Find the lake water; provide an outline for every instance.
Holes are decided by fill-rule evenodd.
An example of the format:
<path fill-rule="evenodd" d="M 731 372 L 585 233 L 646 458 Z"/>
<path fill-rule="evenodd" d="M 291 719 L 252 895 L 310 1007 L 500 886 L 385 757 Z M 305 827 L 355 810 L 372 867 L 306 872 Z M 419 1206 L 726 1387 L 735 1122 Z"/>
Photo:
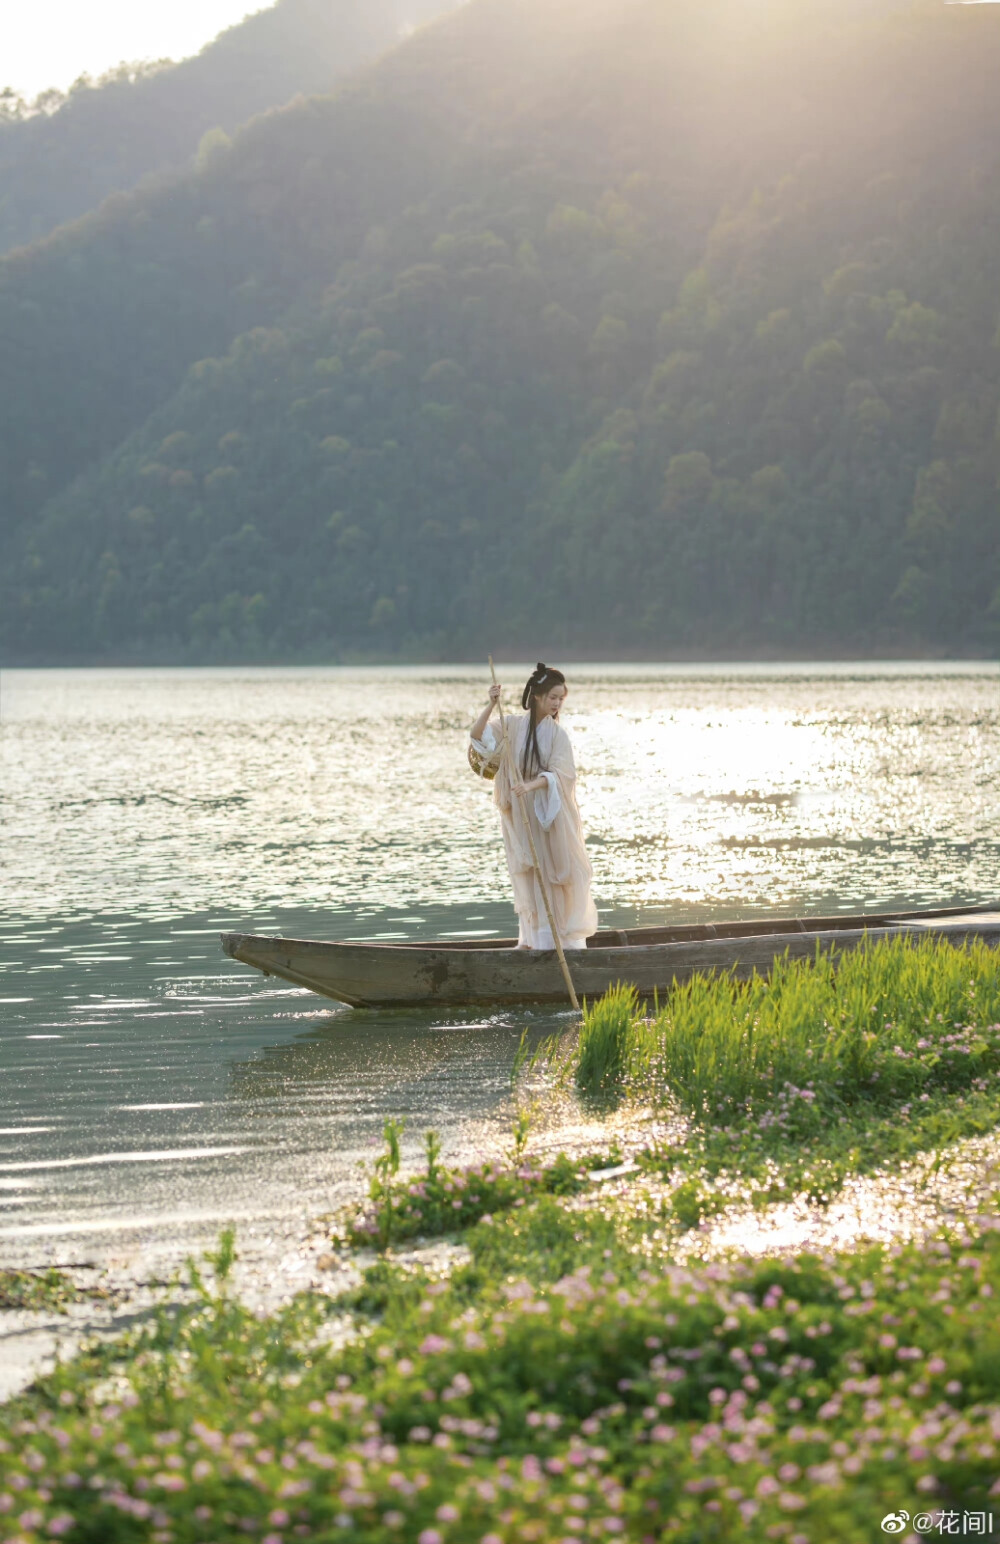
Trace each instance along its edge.
<path fill-rule="evenodd" d="M 30 1263 L 45 1252 L 88 1258 L 148 1229 L 192 1237 L 222 1224 L 326 1210 L 356 1184 L 387 1114 L 407 1116 L 411 1148 L 432 1124 L 452 1151 L 470 1152 L 509 1118 L 509 1072 L 523 1027 L 547 1031 L 552 1014 L 356 1013 L 258 976 L 221 955 L 217 933 L 228 928 L 328 938 L 503 937 L 515 932 L 499 836 L 486 792 L 465 764 L 465 730 L 486 694 L 480 667 L 16 671 L 0 676 L 0 1261 Z M 565 721 L 577 751 L 580 798 L 602 921 L 614 924 L 992 902 L 1000 898 L 1000 674 L 994 665 L 941 666 L 571 667 Z M 518 685 L 530 666 L 506 672 Z"/>

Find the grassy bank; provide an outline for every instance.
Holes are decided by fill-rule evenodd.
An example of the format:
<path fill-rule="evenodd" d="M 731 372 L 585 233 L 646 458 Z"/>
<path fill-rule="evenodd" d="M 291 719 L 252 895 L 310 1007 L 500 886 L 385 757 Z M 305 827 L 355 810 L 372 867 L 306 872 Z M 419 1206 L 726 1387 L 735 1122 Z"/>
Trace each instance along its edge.
<path fill-rule="evenodd" d="M 671 1170 L 665 1211 L 620 1206 L 593 1175 L 615 1152 L 541 1162 L 526 1155 L 523 1122 L 513 1162 L 459 1171 L 445 1168 L 431 1136 L 423 1175 L 401 1178 L 397 1127 L 390 1124 L 367 1206 L 340 1219 L 344 1254 L 374 1242 L 360 1286 L 339 1297 L 305 1294 L 280 1315 L 259 1319 L 227 1295 L 231 1239 L 192 1278 L 194 1301 L 167 1301 L 151 1322 L 72 1361 L 0 1413 L 0 1540 L 30 1544 L 62 1536 L 90 1544 L 224 1544 L 238 1540 L 367 1544 L 567 1544 L 598 1539 L 868 1544 L 890 1510 L 922 1520 L 908 1538 L 952 1530 L 940 1518 L 967 1512 L 1000 1533 L 1000 1236 L 991 1213 L 915 1246 L 678 1264 L 679 1230 L 700 1215 L 703 1191 L 745 1161 L 789 1180 L 795 1146 L 811 1144 L 813 1166 L 867 1120 L 873 1161 L 881 1135 L 907 1127 L 914 1139 L 933 1146 L 933 1108 L 991 1109 L 998 1008 L 995 964 L 985 953 L 939 956 L 926 949 L 909 966 L 890 950 L 832 974 L 823 964 L 779 972 L 770 984 L 699 983 L 675 995 L 647 1022 L 621 992 L 588 1012 L 577 1062 L 607 1098 L 637 1089 L 690 1118 L 690 1149 L 650 1150 L 637 1166 L 638 1185 L 654 1170 Z M 397 1248 L 417 1236 L 453 1235 L 468 1247 L 449 1276 Z M 697 1043 L 695 1011 L 709 1027 L 703 1052 Z M 716 1087 L 698 1056 L 713 1055 Z M 789 1086 L 815 1095 L 791 1104 Z"/>
<path fill-rule="evenodd" d="M 683 1143 L 650 1156 L 653 1166 L 686 1170 L 726 1190 L 751 1185 L 764 1202 L 803 1191 L 816 1199 L 829 1199 L 848 1174 L 866 1172 L 992 1129 L 1000 1120 L 1000 955 L 978 942 L 963 950 L 933 939 L 913 945 L 899 939 L 835 958 L 779 963 L 770 976 L 739 982 L 728 976 L 700 977 L 672 991 L 650 1016 L 629 989 L 619 988 L 588 1009 L 571 1066 L 580 1092 L 605 1103 L 632 1096 L 687 1118 Z"/>

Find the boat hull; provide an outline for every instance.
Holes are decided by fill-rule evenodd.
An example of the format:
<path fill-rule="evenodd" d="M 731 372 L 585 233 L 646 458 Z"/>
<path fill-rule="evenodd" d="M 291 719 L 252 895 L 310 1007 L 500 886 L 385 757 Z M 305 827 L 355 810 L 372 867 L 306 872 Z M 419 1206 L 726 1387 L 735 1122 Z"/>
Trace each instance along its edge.
<path fill-rule="evenodd" d="M 500 1006 L 566 1002 L 566 991 L 556 953 L 520 951 L 502 942 L 483 946 L 463 944 L 392 945 L 298 940 L 243 934 L 223 934 L 223 948 L 231 958 L 353 1007 L 435 1007 L 471 1004 Z M 797 960 L 822 952 L 849 950 L 881 938 L 941 936 L 958 944 L 978 939 L 1000 948 L 1000 909 L 908 914 L 814 924 L 807 922 L 777 924 L 774 931 L 747 931 L 747 923 L 733 929 L 677 928 L 666 941 L 656 941 L 656 928 L 618 937 L 629 941 L 610 947 L 603 941 L 614 934 L 597 934 L 586 949 L 567 955 L 577 995 L 593 1000 L 619 982 L 630 984 L 648 998 L 699 972 L 733 971 L 740 978 L 768 971 L 783 954 Z"/>

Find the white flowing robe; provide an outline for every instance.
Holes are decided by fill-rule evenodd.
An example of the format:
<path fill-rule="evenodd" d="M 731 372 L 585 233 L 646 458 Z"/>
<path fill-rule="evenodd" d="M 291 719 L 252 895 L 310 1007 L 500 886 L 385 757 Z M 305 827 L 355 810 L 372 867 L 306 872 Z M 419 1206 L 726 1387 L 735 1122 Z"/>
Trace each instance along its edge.
<path fill-rule="evenodd" d="M 575 796 L 576 768 L 568 733 L 550 716 L 536 726 L 541 765 L 526 781 L 543 774 L 547 787 L 520 799 L 513 795 L 506 764 L 501 752 L 500 725 L 487 724 L 482 741 L 471 742 L 480 754 L 498 768 L 494 782 L 494 802 L 500 814 L 507 861 L 513 887 L 515 908 L 519 919 L 519 943 L 535 949 L 555 948 L 527 834 L 526 819 L 530 826 L 559 937 L 564 949 L 584 949 L 587 937 L 597 930 L 598 916 L 591 895 L 592 868 L 585 848 L 581 820 Z M 515 766 L 519 777 L 531 718 L 527 714 L 506 716 L 506 730 L 513 749 Z"/>

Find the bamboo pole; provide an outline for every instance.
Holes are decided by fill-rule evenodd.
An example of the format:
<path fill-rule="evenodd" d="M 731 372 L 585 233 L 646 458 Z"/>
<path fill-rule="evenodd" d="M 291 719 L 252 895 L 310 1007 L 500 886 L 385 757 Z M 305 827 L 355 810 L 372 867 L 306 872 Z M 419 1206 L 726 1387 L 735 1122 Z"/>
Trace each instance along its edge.
<path fill-rule="evenodd" d="M 549 926 L 572 1007 L 576 1012 L 581 1011 L 562 945 L 556 927 L 547 887 L 536 849 L 526 802 L 526 794 L 519 794 L 525 827 Z M 507 764 L 508 775 L 512 785 L 519 780 L 513 757 L 513 749 L 507 734 L 506 722 L 501 701 L 498 699 L 503 750 Z M 493 684 L 498 684 L 492 656 L 488 656 Z"/>

